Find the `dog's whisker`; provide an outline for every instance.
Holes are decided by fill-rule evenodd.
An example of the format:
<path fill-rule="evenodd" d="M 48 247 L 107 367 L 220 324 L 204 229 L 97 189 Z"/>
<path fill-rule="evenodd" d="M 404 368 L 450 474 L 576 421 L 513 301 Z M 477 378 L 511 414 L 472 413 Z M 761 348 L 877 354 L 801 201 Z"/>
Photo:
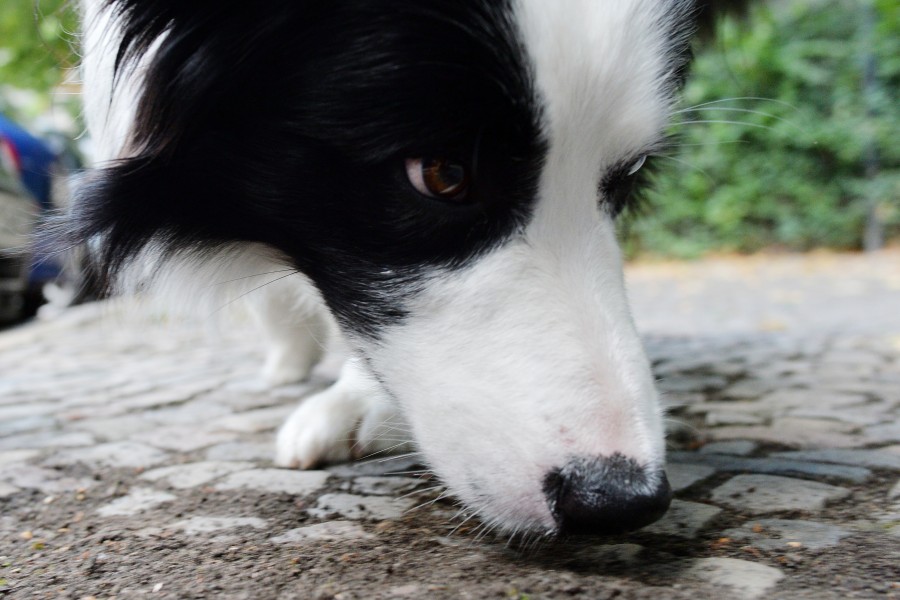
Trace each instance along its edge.
<path fill-rule="evenodd" d="M 300 272 L 295 269 L 291 268 L 286 268 L 266 272 L 249 275 L 228 280 L 215 282 L 208 285 L 207 287 L 212 287 L 224 285 L 253 278 L 287 272 L 298 273 Z"/>
<path fill-rule="evenodd" d="M 403 495 L 397 497 L 401 499 L 414 496 L 419 495 L 430 492 L 440 489 L 444 489 L 445 487 L 443 484 L 429 487 L 415 490 Z"/>
<path fill-rule="evenodd" d="M 483 530 L 480 534 L 476 535 L 475 540 L 476 542 L 480 542 L 487 538 L 487 536 L 493 533 L 498 528 L 499 524 L 495 523 L 491 523 L 490 525 Z"/>
<path fill-rule="evenodd" d="M 679 127 L 683 125 L 706 124 L 723 124 L 738 125 L 761 129 L 770 131 L 774 131 L 774 128 L 765 125 L 740 121 L 712 119 L 696 119 L 698 120 L 677 121 L 673 123 L 672 127 Z"/>
<path fill-rule="evenodd" d="M 656 154 L 654 156 L 663 160 L 667 160 L 681 164 L 686 166 L 700 173 L 706 177 L 709 181 L 715 183 L 716 180 L 708 173 L 703 169 L 692 164 L 684 160 L 670 156 L 661 154 Z"/>
<path fill-rule="evenodd" d="M 433 505 L 439 501 L 451 494 L 448 491 L 436 497 L 406 510 L 403 514 L 407 514 L 424 508 Z"/>
<path fill-rule="evenodd" d="M 400 437 L 396 437 L 385 435 L 380 435 L 374 437 L 365 443 L 370 443 L 374 441 L 385 442 L 395 442 L 398 444 L 410 443 L 410 438 L 406 436 Z"/>
<path fill-rule="evenodd" d="M 715 145 L 744 144 L 751 144 L 750 140 L 711 140 L 707 141 L 694 143 L 677 143 L 673 144 L 668 148 L 674 149 Z"/>
<path fill-rule="evenodd" d="M 476 517 L 476 513 L 471 513 L 461 522 L 448 532 L 447 536 L 449 537 L 451 536 L 468 522 L 472 519 Z M 464 508 L 463 510 L 456 514 L 465 514 Z"/>
<path fill-rule="evenodd" d="M 394 450 L 402 447 L 406 445 L 411 444 L 411 440 L 404 440 L 391 446 L 370 453 L 362 457 L 364 459 L 369 459 L 376 456 L 389 453 Z"/>
<path fill-rule="evenodd" d="M 424 469 L 420 470 L 396 471 L 384 473 L 385 475 L 392 476 L 413 475 L 417 475 L 423 477 L 426 475 L 434 475 L 434 471 L 429 469 Z"/>
<path fill-rule="evenodd" d="M 400 454 L 377 459 L 371 459 L 367 462 L 379 463 L 388 462 L 388 461 L 397 460 L 414 457 L 415 456 L 422 456 L 422 452 L 412 452 L 408 453 Z"/>
<path fill-rule="evenodd" d="M 379 425 L 379 431 L 383 431 L 384 435 L 398 433 L 405 434 L 405 437 L 410 437 L 411 429 L 400 426 L 390 426 L 386 423 Z M 375 439 L 381 439 L 380 435 Z"/>
<path fill-rule="evenodd" d="M 513 530 L 509 536 L 508 541 L 507 539 L 506 547 L 509 548 L 512 544 L 519 530 L 519 526 L 518 526 L 513 529 Z"/>
<path fill-rule="evenodd" d="M 792 127 L 798 131 L 806 134 L 806 130 L 793 121 L 768 112 L 742 108 L 728 107 L 707 107 L 700 109 L 685 109 L 674 114 L 685 113 L 713 111 L 750 114 L 767 117 L 783 123 Z M 743 123 L 749 125 L 751 123 Z"/>
<path fill-rule="evenodd" d="M 750 101 L 767 102 L 782 105 L 797 110 L 799 109 L 793 104 L 776 99 L 763 97 L 746 96 L 744 97 L 736 97 L 719 99 L 698 104 L 687 107 L 681 111 L 676 111 L 676 113 L 684 111 L 700 109 L 705 107 L 729 102 Z"/>
<path fill-rule="evenodd" d="M 293 271 L 285 275 L 281 276 L 273 280 L 253 288 L 250 290 L 241 294 L 215 310 L 212 314 L 216 314 L 231 305 L 250 294 L 259 290 L 267 286 L 297 274 L 297 271 Z"/>

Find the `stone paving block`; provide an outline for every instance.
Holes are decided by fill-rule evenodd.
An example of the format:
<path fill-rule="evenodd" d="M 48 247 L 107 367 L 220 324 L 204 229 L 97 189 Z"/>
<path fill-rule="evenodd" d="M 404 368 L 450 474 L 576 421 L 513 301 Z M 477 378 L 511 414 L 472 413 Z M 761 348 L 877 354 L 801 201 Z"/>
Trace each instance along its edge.
<path fill-rule="evenodd" d="M 219 444 L 206 449 L 205 455 L 208 460 L 217 461 L 263 461 L 270 462 L 275 455 L 274 441 L 270 441 L 266 443 L 259 443 L 239 441 Z"/>
<path fill-rule="evenodd" d="M 210 399 L 192 400 L 180 405 L 154 409 L 143 413 L 142 418 L 166 425 L 173 425 L 196 426 L 208 423 L 213 420 L 233 414 L 232 409 Z"/>
<path fill-rule="evenodd" d="M 280 492 L 298 495 L 307 495 L 317 491 L 324 486 L 330 474 L 325 471 L 301 471 L 285 469 L 269 468 L 265 469 L 254 469 L 233 473 L 214 486 L 218 490 L 224 491 L 244 488 L 263 493 L 276 493 Z"/>
<path fill-rule="evenodd" d="M 727 385 L 727 381 L 725 377 L 714 375 L 690 375 L 679 373 L 679 374 L 662 378 L 658 383 L 659 388 L 663 393 L 674 392 L 700 392 L 711 389 L 715 390 L 723 388 Z"/>
<path fill-rule="evenodd" d="M 785 414 L 790 417 L 807 418 L 821 420 L 828 420 L 861 426 L 870 426 L 893 420 L 892 407 L 886 403 L 860 405 L 850 410 L 843 408 L 829 408 L 809 407 L 790 409 Z"/>
<path fill-rule="evenodd" d="M 857 349 L 830 350 L 819 357 L 819 363 L 825 367 L 826 369 L 833 366 L 854 365 L 864 365 L 876 367 L 881 367 L 885 365 L 887 361 L 885 357 L 881 356 L 877 353 L 863 349 L 855 348 Z"/>
<path fill-rule="evenodd" d="M 876 425 L 865 428 L 864 434 L 870 443 L 893 443 L 900 442 L 900 420 L 895 422 Z"/>
<path fill-rule="evenodd" d="M 772 426 L 783 430 L 801 432 L 820 432 L 826 434 L 840 433 L 842 434 L 851 432 L 858 429 L 856 424 L 837 421 L 830 419 L 819 419 L 785 416 L 781 417 L 777 417 L 772 421 Z"/>
<path fill-rule="evenodd" d="M 879 469 L 900 470 L 900 454 L 886 451 L 857 449 L 828 449 L 824 450 L 812 450 L 774 453 L 770 456 L 807 461 L 814 461 L 858 466 Z"/>
<path fill-rule="evenodd" d="M 0 407 L 0 423 L 22 418 L 29 417 L 41 416 L 53 413 L 59 409 L 59 403 L 51 402 L 35 403 L 19 404 Z"/>
<path fill-rule="evenodd" d="M 296 407 L 291 405 L 289 406 L 278 406 L 238 413 L 217 419 L 212 424 L 212 429 L 248 433 L 254 433 L 274 430 L 280 426 Z"/>
<path fill-rule="evenodd" d="M 0 467 L 12 464 L 25 462 L 41 455 L 40 450 L 27 449 L 22 450 L 13 450 L 0 452 Z"/>
<path fill-rule="evenodd" d="M 601 544 L 592 546 L 579 550 L 573 558 L 592 564 L 606 564 L 610 563 L 633 564 L 637 562 L 645 547 L 638 544 L 630 543 L 624 543 L 622 544 Z"/>
<path fill-rule="evenodd" d="M 711 411 L 706 413 L 705 421 L 707 426 L 713 427 L 725 425 L 759 425 L 767 422 L 764 417 L 745 412 L 731 411 Z"/>
<path fill-rule="evenodd" d="M 766 550 L 808 549 L 817 550 L 835 546 L 845 537 L 850 536 L 851 532 L 833 525 L 801 520 L 762 519 L 747 522 L 739 528 L 724 530 L 721 535 L 738 541 L 745 541 L 755 547 Z"/>
<path fill-rule="evenodd" d="M 268 526 L 268 522 L 264 519 L 253 517 L 202 516 L 194 516 L 168 525 L 163 529 L 176 530 L 181 531 L 188 535 L 195 535 L 216 532 L 244 527 L 249 527 L 255 529 L 263 529 Z"/>
<path fill-rule="evenodd" d="M 0 437 L 0 450 L 10 450 L 34 448 L 59 448 L 89 446 L 95 442 L 94 437 L 86 433 L 78 432 L 47 431 L 38 433 L 30 433 L 4 437 Z"/>
<path fill-rule="evenodd" d="M 698 482 L 702 481 L 715 473 L 716 469 L 710 466 L 697 464 L 670 462 L 666 465 L 666 473 L 671 487 L 673 491 L 678 492 L 683 490 Z"/>
<path fill-rule="evenodd" d="M 742 379 L 722 391 L 722 396 L 735 400 L 754 400 L 761 397 L 770 392 L 776 384 L 769 380 L 749 379 Z"/>
<path fill-rule="evenodd" d="M 49 466 L 62 466 L 80 463 L 118 468 L 148 468 L 159 464 L 169 459 L 169 454 L 147 445 L 129 441 L 121 441 L 102 444 L 84 448 L 79 448 L 58 452 L 43 463 Z"/>
<path fill-rule="evenodd" d="M 740 456 L 747 456 L 755 452 L 759 445 L 755 442 L 747 440 L 732 440 L 734 441 L 714 442 L 706 444 L 697 451 L 702 454 L 720 454 Z"/>
<path fill-rule="evenodd" d="M 900 479 L 897 482 L 889 492 L 887 498 L 892 499 L 900 498 Z"/>
<path fill-rule="evenodd" d="M 8 497 L 21 490 L 16 487 L 6 483 L 0 482 L 0 499 Z"/>
<path fill-rule="evenodd" d="M 185 453 L 204 448 L 220 443 L 234 440 L 237 435 L 233 433 L 220 431 L 216 432 L 206 431 L 196 426 L 192 427 L 184 426 L 163 427 L 150 425 L 149 430 L 133 435 L 131 439 L 162 449 Z"/>
<path fill-rule="evenodd" d="M 776 415 L 780 415 L 783 411 L 776 407 L 761 403 L 757 401 L 710 401 L 694 404 L 689 406 L 685 409 L 690 414 L 705 415 L 712 412 L 716 412 L 739 413 L 761 418 L 763 417 L 770 418 Z"/>
<path fill-rule="evenodd" d="M 765 395 L 759 398 L 760 403 L 783 409 L 813 407 L 847 408 L 866 404 L 870 399 L 864 394 L 845 392 L 826 391 L 815 389 L 786 389 L 776 391 Z"/>
<path fill-rule="evenodd" d="M 289 530 L 280 535 L 271 538 L 270 541 L 277 544 L 289 544 L 316 541 L 350 540 L 357 539 L 371 539 L 376 536 L 365 531 L 359 523 L 348 521 L 336 520 L 307 526 Z"/>
<path fill-rule="evenodd" d="M 701 529 L 714 518 L 721 513 L 722 509 L 711 505 L 674 499 L 671 504 L 669 510 L 662 519 L 642 529 L 641 531 L 655 534 L 676 536 L 691 539 L 695 538 Z"/>
<path fill-rule="evenodd" d="M 176 388 L 171 389 L 155 390 L 118 400 L 114 403 L 105 404 L 101 407 L 93 407 L 96 414 L 107 416 L 115 416 L 143 409 L 148 409 L 182 403 L 190 399 L 193 388 L 184 389 Z"/>
<path fill-rule="evenodd" d="M 397 519 L 416 504 L 415 500 L 408 498 L 401 498 L 369 496 L 341 493 L 333 493 L 320 496 L 315 506 L 307 510 L 310 515 L 321 518 L 337 515 L 341 518 L 354 520 L 367 519 L 384 520 Z"/>
<path fill-rule="evenodd" d="M 812 431 L 795 426 L 786 427 L 782 424 L 774 424 L 770 426 L 725 426 L 711 429 L 708 433 L 711 438 L 717 441 L 740 439 L 752 439 L 762 442 L 767 442 L 787 445 L 796 447 L 817 448 L 847 448 L 865 446 L 873 441 L 864 434 L 834 432 Z"/>
<path fill-rule="evenodd" d="M 162 481 L 174 488 L 185 489 L 202 485 L 229 474 L 254 468 L 256 464 L 249 462 L 204 461 L 200 462 L 182 464 L 154 469 L 141 474 L 141 478 L 150 481 Z"/>
<path fill-rule="evenodd" d="M 423 470 L 422 457 L 417 453 L 408 454 L 360 461 L 327 467 L 328 472 L 344 477 L 395 475 L 419 474 Z"/>
<path fill-rule="evenodd" d="M 101 441 L 111 442 L 127 440 L 136 434 L 156 426 L 139 414 L 130 414 L 122 416 L 109 418 L 87 418 L 76 421 L 73 425 L 75 429 L 88 432 Z"/>
<path fill-rule="evenodd" d="M 6 436 L 30 432 L 54 427 L 58 424 L 58 420 L 55 416 L 41 415 L 39 416 L 28 416 L 4 421 L 0 421 L 0 436 Z"/>
<path fill-rule="evenodd" d="M 127 495 L 117 499 L 108 504 L 97 509 L 98 514 L 105 517 L 116 516 L 131 516 L 144 512 L 157 506 L 175 500 L 176 496 L 168 493 L 144 488 L 134 488 Z"/>
<path fill-rule="evenodd" d="M 756 514 L 798 510 L 809 512 L 821 511 L 828 502 L 843 499 L 851 493 L 845 488 L 816 482 L 776 476 L 752 474 L 736 476 L 714 490 L 711 495 L 711 501 L 736 509 Z"/>
<path fill-rule="evenodd" d="M 684 570 L 683 575 L 688 578 L 695 578 L 715 585 L 724 587 L 722 597 L 744 600 L 751 600 L 768 597 L 770 591 L 786 576 L 778 569 L 770 566 L 739 559 L 727 558 L 703 558 L 684 562 L 683 566 Z"/>
<path fill-rule="evenodd" d="M 27 464 L 11 464 L 0 467 L 0 481 L 18 488 L 31 489 L 36 489 L 46 494 L 53 494 L 87 489 L 93 486 L 95 482 L 91 479 L 70 477 L 52 469 L 47 469 Z"/>
<path fill-rule="evenodd" d="M 694 452 L 671 452 L 668 460 L 673 463 L 682 463 L 706 465 L 725 472 L 745 472 L 778 475 L 792 475 L 830 477 L 860 483 L 871 477 L 872 473 L 869 469 L 862 467 L 795 460 L 771 457 L 761 458 L 751 458 L 712 454 L 702 454 Z"/>
<path fill-rule="evenodd" d="M 662 404 L 668 409 L 675 410 L 683 410 L 683 407 L 692 407 L 706 402 L 707 398 L 706 394 L 698 393 L 680 393 L 666 392 L 660 399 Z"/>
<path fill-rule="evenodd" d="M 354 493 L 366 495 L 377 495 L 394 496 L 404 494 L 412 491 L 426 482 L 420 479 L 404 477 L 379 477 L 366 476 L 356 478 L 349 482 L 347 487 L 352 488 Z"/>

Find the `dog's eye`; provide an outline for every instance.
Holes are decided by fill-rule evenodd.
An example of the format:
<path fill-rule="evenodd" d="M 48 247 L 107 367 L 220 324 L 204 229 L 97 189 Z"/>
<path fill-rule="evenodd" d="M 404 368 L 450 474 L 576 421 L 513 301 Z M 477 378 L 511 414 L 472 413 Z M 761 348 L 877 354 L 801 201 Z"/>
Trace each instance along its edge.
<path fill-rule="evenodd" d="M 647 159 L 646 155 L 639 157 L 628 169 L 627 172 L 627 176 L 631 176 L 637 173 L 644 165 Z"/>
<path fill-rule="evenodd" d="M 601 193 L 607 210 L 615 217 L 632 204 L 632 191 L 637 180 L 641 178 L 640 171 L 647 161 L 647 155 L 643 155 L 630 163 L 621 164 L 607 173 L 601 183 Z"/>
<path fill-rule="evenodd" d="M 459 201 L 465 199 L 470 182 L 468 170 L 464 164 L 447 159 L 439 158 L 418 158 L 406 160 L 406 167 L 407 177 L 414 188 L 420 193 L 428 197 L 445 200 Z"/>

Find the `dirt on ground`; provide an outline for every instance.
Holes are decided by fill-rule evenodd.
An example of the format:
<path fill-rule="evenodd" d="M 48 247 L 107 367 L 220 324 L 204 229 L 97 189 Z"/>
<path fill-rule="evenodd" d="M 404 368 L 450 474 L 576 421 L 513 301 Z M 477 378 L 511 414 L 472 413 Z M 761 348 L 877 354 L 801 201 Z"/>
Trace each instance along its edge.
<path fill-rule="evenodd" d="M 41 493 L 17 494 L 6 503 L 0 521 L 0 549 L 5 573 L 18 582 L 10 598 L 99 598 L 118 597 L 259 599 L 263 598 L 369 599 L 392 598 L 666 598 L 691 600 L 724 597 L 725 590 L 711 583 L 682 579 L 685 558 L 730 557 L 775 566 L 790 576 L 772 597 L 802 599 L 900 597 L 900 544 L 882 528 L 856 534 L 830 549 L 768 552 L 713 534 L 690 540 L 638 533 L 608 538 L 548 539 L 510 539 L 487 532 L 474 520 L 462 524 L 452 503 L 436 499 L 436 490 L 418 495 L 424 506 L 398 520 L 366 522 L 364 528 L 373 538 L 341 541 L 310 541 L 300 545 L 271 543 L 271 531 L 248 528 L 216 538 L 140 530 L 147 524 L 211 510 L 221 516 L 245 516 L 249 506 L 276 529 L 290 529 L 307 523 L 304 500 L 291 495 L 201 488 L 180 496 L 176 502 L 145 512 L 141 518 L 94 520 L 89 515 L 136 484 L 137 470 L 113 470 L 97 475 L 77 466 L 62 470 L 66 476 L 95 478 L 93 491 L 50 496 Z M 844 524 L 857 520 L 870 503 L 875 509 L 893 482 L 889 476 L 879 476 L 853 489 L 853 502 L 833 503 L 816 521 Z M 713 532 L 739 526 L 747 517 L 726 510 L 707 528 Z M 728 477 L 717 477 L 679 496 L 684 499 L 701 498 Z M 334 476 L 325 492 L 346 489 L 344 479 Z"/>

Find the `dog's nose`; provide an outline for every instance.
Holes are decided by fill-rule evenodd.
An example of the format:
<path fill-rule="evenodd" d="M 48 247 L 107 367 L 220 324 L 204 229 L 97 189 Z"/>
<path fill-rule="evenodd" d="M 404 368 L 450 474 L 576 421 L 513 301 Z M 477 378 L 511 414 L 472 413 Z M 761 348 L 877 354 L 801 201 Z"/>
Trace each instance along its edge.
<path fill-rule="evenodd" d="M 549 471 L 544 480 L 544 492 L 560 533 L 564 535 L 599 534 L 615 534 L 637 529 L 654 522 L 664 515 L 670 505 L 672 492 L 664 471 L 660 469 L 649 471 L 632 459 L 619 454 L 608 457 L 586 458 L 575 458 L 562 467 Z"/>

